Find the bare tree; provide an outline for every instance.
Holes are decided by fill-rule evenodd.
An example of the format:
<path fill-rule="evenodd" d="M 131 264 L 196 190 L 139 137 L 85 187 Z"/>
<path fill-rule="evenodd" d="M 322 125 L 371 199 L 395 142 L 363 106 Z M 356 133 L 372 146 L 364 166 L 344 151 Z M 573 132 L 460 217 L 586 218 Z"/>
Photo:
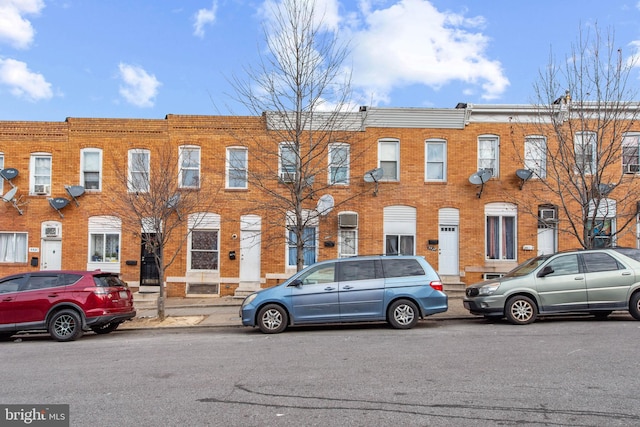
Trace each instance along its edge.
<path fill-rule="evenodd" d="M 282 2 L 267 2 L 270 6 L 264 30 L 266 48 L 257 65 L 245 68 L 246 77 L 232 77 L 231 82 L 235 92 L 231 97 L 252 113 L 264 116 L 266 134 L 261 136 L 235 134 L 235 138 L 243 144 L 252 144 L 248 154 L 251 169 L 246 171 L 247 182 L 262 196 L 246 200 L 253 210 L 262 210 L 273 229 L 280 230 L 285 220 L 290 231 L 287 243 L 297 250 L 296 266 L 299 271 L 305 263 L 304 250 L 314 236 L 305 234 L 306 228 L 328 213 L 328 209 L 316 209 L 320 193 L 349 183 L 349 189 L 334 206 L 347 202 L 360 194 L 357 185 L 349 181 L 348 173 L 364 152 L 362 145 L 348 144 L 361 136 L 363 113 L 350 111 L 350 70 L 343 65 L 348 53 L 347 45 L 340 42 L 334 29 L 330 27 L 317 3 L 311 0 L 282 0 Z"/>
<path fill-rule="evenodd" d="M 199 173 L 199 156 L 189 148 L 182 149 L 179 154 L 175 146 L 168 144 L 161 144 L 153 150 L 141 149 L 130 150 L 129 168 L 125 171 L 114 157 L 113 163 L 118 185 L 109 192 L 114 195 L 112 209 L 120 215 L 123 229 L 140 238 L 146 252 L 152 255 L 158 276 L 159 292 L 157 303 L 158 319 L 165 320 L 165 273 L 181 252 L 193 228 L 197 226 L 202 214 L 213 204 L 213 189 L 204 186 Z"/>
<path fill-rule="evenodd" d="M 534 85 L 536 111 L 532 123 L 514 123 L 512 135 L 516 151 L 533 178 L 539 178 L 539 184 L 526 184 L 531 196 L 525 209 L 538 216 L 537 204 L 555 204 L 559 211 L 558 231 L 571 234 L 584 249 L 611 245 L 619 235 L 628 229 L 637 212 L 637 191 L 635 184 L 638 161 L 639 135 L 630 133 L 640 110 L 640 105 L 633 101 L 637 94 L 630 81 L 630 75 L 635 63 L 634 58 L 624 59 L 622 50 L 615 45 L 613 30 L 604 37 L 597 26 L 586 30 L 581 29 L 579 37 L 568 56 L 559 61 L 551 54 L 549 64 L 539 75 L 539 79 Z M 526 145 L 522 152 L 523 137 Z M 616 217 L 615 229 L 611 224 Z"/>

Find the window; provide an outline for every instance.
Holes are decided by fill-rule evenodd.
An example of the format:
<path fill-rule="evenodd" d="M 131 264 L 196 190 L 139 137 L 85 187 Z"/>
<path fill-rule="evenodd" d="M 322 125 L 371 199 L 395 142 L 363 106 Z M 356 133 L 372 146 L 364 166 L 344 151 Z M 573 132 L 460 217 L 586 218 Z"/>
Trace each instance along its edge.
<path fill-rule="evenodd" d="M 376 266 L 377 261 L 371 260 L 363 260 L 359 261 L 352 261 L 340 263 L 338 282 L 339 281 L 371 280 L 383 277 L 382 273 Z"/>
<path fill-rule="evenodd" d="M 586 227 L 589 233 L 593 240 L 592 245 L 593 248 L 604 248 L 612 246 L 612 235 L 613 219 L 597 219 L 594 221 L 587 221 Z"/>
<path fill-rule="evenodd" d="M 179 149 L 179 158 L 180 166 L 179 177 L 180 188 L 199 188 L 200 184 L 200 147 L 194 146 L 181 146 Z"/>
<path fill-rule="evenodd" d="M 379 167 L 383 169 L 383 173 L 382 180 L 391 181 L 399 181 L 399 140 L 381 140 L 379 143 L 378 157 L 379 155 Z"/>
<path fill-rule="evenodd" d="M 80 168 L 81 168 L 80 184 L 87 190 L 101 190 L 101 181 L 102 159 L 102 150 L 94 148 L 86 148 L 81 150 Z"/>
<path fill-rule="evenodd" d="M 0 232 L 0 263 L 27 263 L 27 233 L 22 233 Z"/>
<path fill-rule="evenodd" d="M 580 270 L 578 260 L 578 256 L 574 254 L 572 255 L 567 255 L 559 256 L 550 261 L 547 266 L 551 267 L 554 271 L 545 277 L 559 276 L 573 274 L 579 274 Z"/>
<path fill-rule="evenodd" d="M 240 147 L 231 147 L 227 149 L 227 188 L 247 189 L 248 185 L 248 152 L 246 148 Z"/>
<path fill-rule="evenodd" d="M 446 181 L 446 142 L 441 140 L 427 140 L 425 146 L 425 181 Z"/>
<path fill-rule="evenodd" d="M 533 172 L 533 176 L 542 179 L 546 178 L 546 160 L 547 152 L 546 139 L 541 136 L 525 136 L 524 155 L 524 168 Z"/>
<path fill-rule="evenodd" d="M 119 256 L 120 238 L 120 233 L 90 233 L 90 244 L 91 262 L 119 262 L 120 260 Z"/>
<path fill-rule="evenodd" d="M 589 175 L 594 173 L 596 168 L 596 134 L 592 132 L 580 132 L 575 134 L 574 139 L 575 161 L 576 173 L 581 174 Z"/>
<path fill-rule="evenodd" d="M 302 237 L 304 242 L 303 257 L 305 266 L 311 265 L 316 262 L 316 227 L 304 227 Z M 297 266 L 297 248 L 296 244 L 297 240 L 294 230 L 290 229 L 288 231 L 288 266 Z"/>
<path fill-rule="evenodd" d="M 0 195 L 4 195 L 4 178 L 0 177 Z M 0 172 L 3 168 L 4 170 L 4 154 L 2 153 L 0 153 Z"/>
<path fill-rule="evenodd" d="M 289 183 L 295 182 L 298 165 L 298 154 L 295 145 L 291 143 L 282 143 L 280 146 L 280 159 L 279 172 L 280 182 Z"/>
<path fill-rule="evenodd" d="M 303 286 L 308 285 L 331 283 L 336 282 L 335 273 L 335 263 L 328 263 L 330 264 L 323 265 L 310 269 L 307 273 L 303 273 L 299 278 Z"/>
<path fill-rule="evenodd" d="M 338 253 L 339 258 L 356 256 L 358 254 L 357 247 L 358 246 L 357 239 L 357 230 L 349 229 L 340 229 L 338 236 Z"/>
<path fill-rule="evenodd" d="M 515 205 L 504 203 L 492 203 L 485 206 L 486 228 L 486 258 L 493 260 L 516 260 L 516 210 Z"/>
<path fill-rule="evenodd" d="M 385 250 L 385 255 L 414 255 L 414 235 L 385 235 L 385 242 L 386 243 Z"/>
<path fill-rule="evenodd" d="M 625 268 L 621 264 L 608 254 L 604 253 L 592 252 L 594 253 L 583 253 L 583 259 L 584 259 L 587 272 L 613 271 Z"/>
<path fill-rule="evenodd" d="M 622 145 L 623 167 L 623 173 L 634 174 L 640 172 L 640 159 L 639 155 L 640 139 L 640 134 L 625 134 L 623 138 Z"/>
<path fill-rule="evenodd" d="M 349 185 L 350 166 L 350 146 L 347 144 L 334 143 L 336 144 L 330 144 L 329 149 L 329 184 Z"/>
<path fill-rule="evenodd" d="M 193 229 L 191 235 L 191 242 L 190 253 L 191 257 L 190 270 L 218 270 L 219 252 L 219 234 L 218 230 L 209 230 Z"/>
<path fill-rule="evenodd" d="M 426 274 L 423 268 L 417 260 L 413 259 L 383 259 L 382 262 L 384 272 L 384 276 L 387 278 L 399 277 L 422 276 Z"/>
<path fill-rule="evenodd" d="M 478 137 L 478 169 L 484 169 L 492 171 L 492 177 L 499 177 L 499 140 L 497 136 L 489 135 Z"/>
<path fill-rule="evenodd" d="M 52 158 L 50 154 L 44 153 L 31 154 L 30 165 L 30 190 L 31 194 L 44 195 L 51 195 L 51 168 Z"/>
<path fill-rule="evenodd" d="M 128 177 L 128 190 L 134 192 L 145 192 L 149 191 L 150 181 L 150 154 L 149 150 L 139 149 L 129 150 L 128 167 L 129 172 Z"/>

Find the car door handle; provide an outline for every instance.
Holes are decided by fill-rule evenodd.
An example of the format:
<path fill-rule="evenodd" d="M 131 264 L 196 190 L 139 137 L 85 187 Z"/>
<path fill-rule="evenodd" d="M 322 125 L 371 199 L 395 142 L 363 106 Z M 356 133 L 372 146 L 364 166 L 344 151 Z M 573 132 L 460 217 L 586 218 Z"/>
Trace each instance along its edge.
<path fill-rule="evenodd" d="M 11 297 L 7 297 L 2 300 L 4 302 L 8 302 L 13 300 L 15 298 Z"/>
<path fill-rule="evenodd" d="M 331 291 L 336 289 L 333 287 L 327 287 L 323 290 L 327 291 Z"/>
<path fill-rule="evenodd" d="M 50 294 L 47 296 L 51 298 L 58 297 L 59 294 L 55 293 L 51 293 L 53 294 Z"/>
<path fill-rule="evenodd" d="M 621 273 L 623 274 L 621 275 L 626 276 L 630 276 L 631 274 L 631 272 L 626 271 Z"/>
<path fill-rule="evenodd" d="M 585 278 L 581 276 L 577 276 L 579 277 L 575 277 L 574 280 L 582 280 Z"/>

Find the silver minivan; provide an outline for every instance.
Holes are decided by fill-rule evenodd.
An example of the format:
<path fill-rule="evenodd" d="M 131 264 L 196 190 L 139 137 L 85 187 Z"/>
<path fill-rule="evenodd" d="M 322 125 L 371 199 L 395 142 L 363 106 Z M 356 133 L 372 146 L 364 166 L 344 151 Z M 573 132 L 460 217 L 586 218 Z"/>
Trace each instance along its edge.
<path fill-rule="evenodd" d="M 499 279 L 485 281 L 471 285 L 466 289 L 463 304 L 470 313 L 487 317 L 506 317 L 509 322 L 520 325 L 533 323 L 539 315 L 566 313 L 588 313 L 604 318 L 616 310 L 628 311 L 635 319 L 640 320 L 640 250 L 627 248 L 611 248 L 607 249 L 566 251 L 550 255 L 542 255 L 526 261 Z"/>

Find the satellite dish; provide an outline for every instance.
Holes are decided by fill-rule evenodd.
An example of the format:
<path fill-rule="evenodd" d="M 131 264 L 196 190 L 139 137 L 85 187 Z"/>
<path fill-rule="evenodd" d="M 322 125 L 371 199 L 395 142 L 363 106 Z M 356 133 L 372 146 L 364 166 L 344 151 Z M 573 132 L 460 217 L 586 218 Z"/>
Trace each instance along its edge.
<path fill-rule="evenodd" d="M 533 176 L 533 171 L 528 169 L 518 169 L 516 172 L 517 177 L 521 179 L 520 188 L 521 191 L 522 189 L 525 181 L 526 181 L 531 178 L 532 174 Z"/>
<path fill-rule="evenodd" d="M 17 193 L 18 188 L 17 187 L 13 187 L 12 189 L 7 192 L 3 197 L 2 195 L 2 200 L 5 202 L 12 202 L 16 193 Z"/>
<path fill-rule="evenodd" d="M 317 203 L 316 211 L 322 216 L 329 214 L 332 210 L 334 206 L 334 199 L 331 195 L 327 194 L 320 197 Z"/>
<path fill-rule="evenodd" d="M 600 194 L 606 196 L 615 188 L 615 184 L 604 184 L 600 183 L 602 184 L 598 184 L 598 190 Z"/>
<path fill-rule="evenodd" d="M 51 207 L 58 211 L 60 215 L 62 219 L 65 216 L 59 211 L 62 209 L 67 206 L 70 202 L 71 201 L 67 199 L 62 197 L 55 197 L 57 198 L 49 199 L 49 203 Z"/>
<path fill-rule="evenodd" d="M 376 168 L 366 172 L 364 175 L 364 181 L 367 182 L 378 182 L 382 177 L 384 172 L 382 168 Z"/>
<path fill-rule="evenodd" d="M 168 207 L 166 208 L 172 209 L 176 208 L 180 199 L 180 194 L 175 194 L 169 198 L 166 205 Z"/>
<path fill-rule="evenodd" d="M 482 169 L 479 173 L 483 183 L 489 181 L 493 174 L 491 170 L 487 169 Z"/>
<path fill-rule="evenodd" d="M 469 176 L 469 183 L 476 185 L 480 185 L 481 187 L 478 193 L 477 192 L 477 197 L 480 198 L 483 190 L 484 184 L 486 182 L 490 179 L 492 175 L 492 171 L 488 169 L 481 169 Z"/>
<path fill-rule="evenodd" d="M 85 190 L 86 189 L 82 186 L 65 186 L 65 190 L 69 196 L 73 199 L 77 207 L 79 204 L 77 200 L 77 197 L 79 197 L 84 194 Z"/>
<path fill-rule="evenodd" d="M 17 169 L 13 168 L 6 168 L 8 169 L 4 169 L 0 170 L 0 176 L 5 179 L 5 180 L 10 181 L 16 177 L 17 177 L 19 172 Z"/>
<path fill-rule="evenodd" d="M 483 184 L 483 182 L 481 176 L 476 172 L 477 173 L 473 173 L 469 178 L 469 181 L 470 183 L 475 185 L 479 185 Z"/>

